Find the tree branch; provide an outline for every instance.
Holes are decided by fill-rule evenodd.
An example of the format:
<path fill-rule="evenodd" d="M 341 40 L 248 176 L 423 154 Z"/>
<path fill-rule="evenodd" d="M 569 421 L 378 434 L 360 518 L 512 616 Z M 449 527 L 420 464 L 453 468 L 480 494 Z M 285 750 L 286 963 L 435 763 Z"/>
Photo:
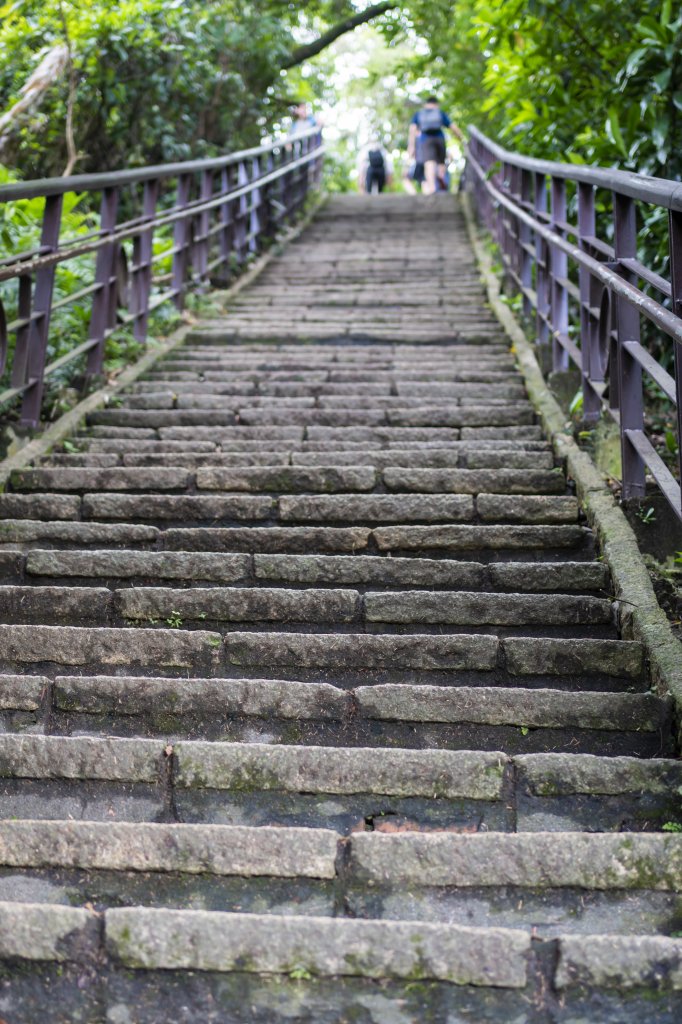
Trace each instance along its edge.
<path fill-rule="evenodd" d="M 347 33 L 392 9 L 398 7 L 399 3 L 394 0 L 383 0 L 383 2 L 377 3 L 337 24 L 325 32 L 316 40 L 298 47 L 281 63 L 281 68 L 285 70 L 294 67 L 315 56 L 330 45 L 342 35 Z"/>

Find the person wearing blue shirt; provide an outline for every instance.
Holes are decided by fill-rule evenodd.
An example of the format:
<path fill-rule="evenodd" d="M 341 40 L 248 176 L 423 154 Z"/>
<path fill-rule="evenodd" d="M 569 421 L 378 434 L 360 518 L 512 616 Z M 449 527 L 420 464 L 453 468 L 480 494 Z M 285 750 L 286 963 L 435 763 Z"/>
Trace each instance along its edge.
<path fill-rule="evenodd" d="M 431 95 L 426 101 L 422 109 L 416 112 L 409 127 L 408 152 L 411 158 L 415 159 L 417 139 L 419 139 L 425 175 L 423 190 L 425 194 L 434 194 L 438 189 L 438 181 L 444 181 L 446 170 L 445 164 L 446 154 L 446 147 L 444 129 L 449 128 L 451 124 L 450 118 L 440 108 L 437 98 Z"/>

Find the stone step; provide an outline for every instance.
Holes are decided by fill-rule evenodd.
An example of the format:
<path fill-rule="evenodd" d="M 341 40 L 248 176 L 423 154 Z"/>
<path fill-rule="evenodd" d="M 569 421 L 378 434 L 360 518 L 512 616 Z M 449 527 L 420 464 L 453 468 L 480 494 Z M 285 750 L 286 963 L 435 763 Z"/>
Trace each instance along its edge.
<path fill-rule="evenodd" d="M 218 633 L 203 630 L 185 631 L 173 628 L 148 630 L 117 628 L 38 625 L 11 625 L 1 624 L 0 629 L 0 651 L 4 668 L 11 671 L 13 666 L 22 671 L 28 666 L 53 665 L 88 666 L 91 670 L 99 666 L 138 666 L 150 669 L 164 668 L 168 671 L 200 671 L 202 667 L 212 675 L 218 667 L 222 641 Z"/>
<path fill-rule="evenodd" d="M 450 685 L 432 686 L 427 675 L 418 683 L 364 685 L 349 689 L 325 683 L 301 682 L 295 680 L 95 676 L 57 676 L 51 691 L 44 677 L 0 677 L 0 701 L 6 731 L 13 731 L 49 716 L 53 733 L 164 736 L 173 740 L 191 738 L 231 741 L 348 746 L 393 746 L 465 750 L 503 750 L 507 753 L 554 752 L 660 756 L 671 752 L 671 702 L 651 694 L 576 692 L 545 688 L 525 689 L 521 686 L 462 686 L 454 676 Z"/>
<path fill-rule="evenodd" d="M 427 633 L 430 625 L 465 626 L 484 631 L 488 627 L 538 626 L 545 636 L 559 630 L 563 635 L 573 627 L 605 626 L 607 635 L 615 634 L 613 604 L 608 600 L 590 596 L 442 591 L 360 592 L 356 590 L 307 587 L 303 589 L 261 586 L 177 588 L 153 586 L 118 588 L 83 586 L 4 585 L 0 587 L 0 615 L 5 623 L 104 625 L 125 624 L 156 625 L 162 621 L 175 628 L 206 622 L 229 628 L 232 623 L 314 623 L 332 625 L 343 631 L 352 623 L 369 631 L 395 626 Z M 233 561 L 232 573 L 240 571 Z"/>
<path fill-rule="evenodd" d="M 578 525 L 541 526 L 535 525 L 455 525 L 443 524 L 438 526 L 401 525 L 378 527 L 372 530 L 372 539 L 380 552 L 434 552 L 442 557 L 443 552 L 475 552 L 477 558 L 486 557 L 488 561 L 499 552 L 528 555 L 538 554 L 547 557 L 554 551 L 562 552 L 566 549 L 580 549 L 591 540 L 589 531 Z"/>
<path fill-rule="evenodd" d="M 238 413 L 229 410 L 173 408 L 152 410 L 120 408 L 102 410 L 89 414 L 88 423 L 93 426 L 152 429 L 195 426 L 230 427 L 239 423 L 248 426 L 326 426 L 332 428 L 367 426 L 454 428 L 463 427 L 471 428 L 531 425 L 534 421 L 534 413 L 530 403 L 517 402 L 499 406 L 487 402 L 481 405 L 453 406 L 408 406 L 392 409 L 359 408 L 353 409 L 332 409 L 277 407 L 273 405 L 266 408 L 240 408 Z"/>
<path fill-rule="evenodd" d="M 105 911 L 114 906 L 173 906 L 173 894 L 180 889 L 191 904 L 232 912 L 239 897 L 249 910 L 265 903 L 267 913 L 295 918 L 315 915 L 334 916 L 334 887 L 342 889 L 345 908 L 356 920 L 415 920 L 438 924 L 485 926 L 493 913 L 499 927 L 533 929 L 536 938 L 554 938 L 567 933 L 592 935 L 622 916 L 628 932 L 650 933 L 675 918 L 682 859 L 681 837 L 636 833 L 629 836 L 576 833 L 501 834 L 391 833 L 389 819 L 376 831 L 354 833 L 344 842 L 337 833 L 326 829 L 16 820 L 0 822 L 0 871 L 20 867 L 26 880 L 20 902 L 32 897 L 39 903 L 46 877 L 58 882 L 62 905 L 72 895 Z M 18 901 L 9 876 L 0 874 L 0 894 L 4 904 Z"/>
<path fill-rule="evenodd" d="M 418 830 L 551 832 L 580 831 L 650 831 L 679 815 L 678 787 L 682 784 L 682 765 L 676 760 L 561 753 L 509 755 L 499 751 L 427 750 L 182 741 L 169 745 L 162 739 L 68 737 L 6 734 L 0 737 L 0 819 L 67 819 L 78 806 L 78 819 L 100 821 L 163 821 L 171 813 L 188 823 L 323 827 L 350 834 L 389 814 L 395 825 Z"/>
<path fill-rule="evenodd" d="M 420 585 L 425 587 L 514 592 L 582 592 L 596 590 L 608 593 L 609 581 L 606 567 L 598 563 L 557 563 L 553 564 L 499 563 L 486 566 L 479 562 L 356 555 L 352 558 L 329 555 L 268 555 L 257 553 L 252 560 L 246 554 L 138 551 L 134 549 L 113 550 L 61 551 L 32 549 L 24 559 L 20 553 L 6 552 L 9 557 L 6 566 L 0 568 L 7 575 L 20 575 L 24 569 L 27 577 L 77 577 L 81 579 L 174 579 L 180 581 L 200 580 L 228 583 L 262 580 L 312 585 L 326 584 L 363 586 L 381 584 L 398 587 Z"/>
<path fill-rule="evenodd" d="M 21 547 L 36 543 L 42 546 L 53 545 L 61 547 L 75 546 L 79 548 L 88 545 L 109 545 L 113 547 L 136 545 L 143 547 L 155 546 L 161 532 L 154 526 L 149 525 L 73 522 L 31 520 L 33 519 L 7 519 L 0 522 L 0 544 Z"/>
<path fill-rule="evenodd" d="M 537 687 L 545 680 L 554 686 L 558 676 L 566 683 L 573 677 L 584 685 L 586 678 L 621 679 L 636 684 L 642 679 L 643 665 L 641 645 L 637 642 L 602 639 L 581 640 L 515 636 L 502 638 L 486 634 L 353 634 L 253 633 L 237 631 L 225 634 L 224 644 L 226 663 L 242 670 L 283 669 L 297 673 L 308 672 L 317 680 L 322 672 L 332 672 L 339 677 L 354 676 L 362 680 L 368 670 L 373 670 L 375 681 L 418 682 L 420 672 L 442 673 L 448 682 L 454 672 L 499 673 L 517 683 L 521 676 L 527 686 L 529 676 Z M 392 674 L 391 680 L 381 678 L 383 673 Z M 458 681 L 468 682 L 463 674 Z"/>

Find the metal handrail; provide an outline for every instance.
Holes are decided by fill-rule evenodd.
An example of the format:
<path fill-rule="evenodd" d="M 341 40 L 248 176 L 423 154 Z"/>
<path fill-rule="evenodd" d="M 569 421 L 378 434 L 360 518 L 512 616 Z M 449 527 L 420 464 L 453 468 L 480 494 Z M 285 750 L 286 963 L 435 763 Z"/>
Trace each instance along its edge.
<path fill-rule="evenodd" d="M 497 239 L 507 281 L 522 295 L 525 314 L 535 313 L 538 345 L 546 353 L 551 346 L 553 370 L 563 370 L 573 363 L 582 373 L 583 417 L 593 424 L 606 410 L 620 426 L 622 465 L 622 492 L 625 499 L 645 495 L 647 471 L 682 520 L 682 453 L 679 442 L 682 437 L 682 183 L 614 170 L 536 160 L 504 149 L 472 126 L 465 147 L 466 160 L 465 181 L 473 193 L 479 217 Z M 651 378 L 677 410 L 677 480 L 645 433 L 643 373 Z M 670 281 L 640 262 L 637 253 L 637 203 L 667 208 L 669 215 Z M 674 378 L 641 344 L 640 328 L 642 316 L 670 338 L 674 349 Z M 612 192 L 613 245 L 596 236 L 596 189 Z M 569 185 L 576 188 L 578 224 L 570 224 L 567 215 Z M 569 264 L 577 268 L 579 287 L 569 279 Z M 660 302 L 643 290 L 651 286 L 664 301 Z M 608 403 L 603 400 L 608 380 Z M 577 339 L 570 335 L 577 328 Z"/>
<path fill-rule="evenodd" d="M 208 279 L 226 281 L 233 263 L 242 264 L 248 254 L 255 254 L 279 226 L 297 213 L 311 188 L 319 185 L 324 149 L 319 128 L 313 127 L 297 135 L 218 157 L 112 172 L 21 182 L 0 188 L 0 204 L 42 197 L 45 201 L 40 243 L 34 250 L 0 258 L 0 282 L 17 282 L 16 318 L 9 324 L 0 298 L 0 370 L 4 371 L 10 334 L 16 338 L 9 388 L 0 393 L 0 406 L 22 395 L 21 424 L 34 428 L 39 422 L 46 376 L 87 353 L 86 375 L 101 373 L 106 341 L 120 323 L 131 325 L 137 342 L 146 341 L 149 313 L 171 299 L 181 308 L 188 289 L 201 287 Z M 47 359 L 52 311 L 92 296 L 92 302 L 88 339 L 50 363 Z M 99 226 L 80 238 L 60 239 L 63 196 L 74 192 L 101 195 Z M 52 300 L 57 266 L 84 255 L 94 256 L 93 281 L 56 301 Z M 153 268 L 159 257 L 154 251 L 154 232 L 172 229 L 172 240 L 162 256 L 172 260 L 172 270 L 162 278 L 171 285 L 159 294 Z M 141 198 L 134 190 L 128 204 L 138 204 L 140 211 L 118 223 L 121 194 L 135 185 L 143 185 Z M 161 186 L 175 182 L 175 197 L 170 206 L 158 208 Z M 123 244 L 133 242 L 130 274 Z"/>

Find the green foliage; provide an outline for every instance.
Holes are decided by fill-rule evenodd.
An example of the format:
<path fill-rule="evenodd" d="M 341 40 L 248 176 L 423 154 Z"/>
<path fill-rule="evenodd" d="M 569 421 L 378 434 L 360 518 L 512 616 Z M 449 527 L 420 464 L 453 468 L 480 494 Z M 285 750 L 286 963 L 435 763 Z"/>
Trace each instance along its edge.
<path fill-rule="evenodd" d="M 276 127 L 299 92 L 311 92 L 304 76 L 296 69 L 284 78 L 278 68 L 297 43 L 293 32 L 310 27 L 325 28 L 327 21 L 348 13 L 349 3 L 308 3 L 303 14 L 293 5 L 276 1 L 238 3 L 234 0 L 123 0 L 115 5 L 102 0 L 0 0 L 0 111 L 9 109 L 44 55 L 58 45 L 71 47 L 73 69 L 58 75 L 39 102 L 13 129 L 1 159 L 21 169 L 23 178 L 61 174 L 67 161 L 65 129 L 71 82 L 75 83 L 73 119 L 79 171 L 101 170 L 183 159 L 234 149 L 257 142 L 264 132 Z"/>

